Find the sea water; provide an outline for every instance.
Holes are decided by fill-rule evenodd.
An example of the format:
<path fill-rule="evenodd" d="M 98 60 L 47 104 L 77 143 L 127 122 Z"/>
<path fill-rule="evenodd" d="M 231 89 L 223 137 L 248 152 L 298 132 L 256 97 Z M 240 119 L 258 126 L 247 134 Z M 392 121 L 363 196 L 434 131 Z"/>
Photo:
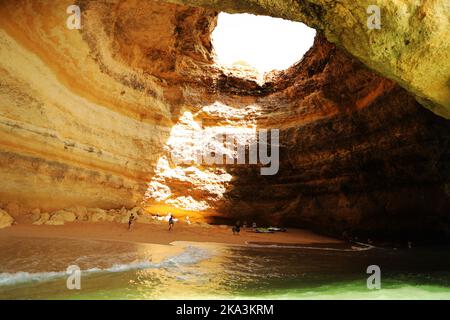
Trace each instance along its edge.
<path fill-rule="evenodd" d="M 199 243 L 175 243 L 171 245 L 136 244 L 125 242 L 11 237 L 0 239 L 0 299 L 194 299 L 198 298 L 215 299 L 393 299 L 450 299 L 450 247 L 431 247 L 403 249 L 372 248 L 368 250 L 352 250 L 347 248 L 262 246 L 233 246 Z M 367 289 L 368 265 L 378 265 L 381 271 L 381 290 Z M 67 284 L 67 268 L 73 264 L 81 269 L 80 289 L 69 290 Z"/>

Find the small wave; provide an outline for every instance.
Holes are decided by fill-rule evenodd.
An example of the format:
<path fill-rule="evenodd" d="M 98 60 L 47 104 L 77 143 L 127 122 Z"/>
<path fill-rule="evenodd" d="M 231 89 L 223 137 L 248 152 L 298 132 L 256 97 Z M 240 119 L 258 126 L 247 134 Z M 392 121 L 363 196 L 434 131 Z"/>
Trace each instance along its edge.
<path fill-rule="evenodd" d="M 261 244 L 249 242 L 246 242 L 246 245 L 250 247 L 276 248 L 297 249 L 319 250 L 324 251 L 342 251 L 347 252 L 360 251 L 364 251 L 369 250 L 375 248 L 374 246 L 367 244 L 357 242 L 358 246 L 352 246 L 349 248 L 334 248 L 330 247 L 310 246 L 296 245 L 282 244 L 284 245 L 278 244 Z"/>
<path fill-rule="evenodd" d="M 66 274 L 66 272 L 47 272 L 31 273 L 27 272 L 5 273 L 0 273 L 0 286 L 16 284 L 21 283 L 33 281 L 42 281 L 49 280 L 60 277 Z"/>
<path fill-rule="evenodd" d="M 122 272 L 134 270 L 165 268 L 165 269 L 182 267 L 184 265 L 188 265 L 195 264 L 210 257 L 210 252 L 204 249 L 192 246 L 188 246 L 183 252 L 175 256 L 169 257 L 158 263 L 154 263 L 150 261 L 137 261 L 129 263 L 119 264 L 114 264 L 110 267 L 106 268 L 97 268 L 97 267 L 81 270 L 82 275 L 86 275 L 104 272 Z M 46 272 L 41 272 L 33 273 L 21 271 L 14 273 L 0 273 L 0 286 L 12 285 L 17 284 L 31 282 L 38 282 L 47 281 L 63 277 L 68 275 L 66 271 Z"/>

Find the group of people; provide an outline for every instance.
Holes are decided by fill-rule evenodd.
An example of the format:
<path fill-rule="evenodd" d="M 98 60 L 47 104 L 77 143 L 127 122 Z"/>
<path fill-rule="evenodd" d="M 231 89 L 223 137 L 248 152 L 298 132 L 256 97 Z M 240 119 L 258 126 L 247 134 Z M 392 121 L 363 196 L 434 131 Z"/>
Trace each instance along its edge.
<path fill-rule="evenodd" d="M 128 230 L 130 231 L 133 229 L 135 221 L 137 220 L 137 217 L 132 213 L 131 212 L 128 223 Z M 174 226 L 175 221 L 173 216 L 171 213 L 168 219 L 169 229 L 167 230 L 172 231 Z M 189 216 L 188 218 L 187 216 L 186 221 L 190 224 Z"/>
<path fill-rule="evenodd" d="M 136 216 L 132 213 L 129 218 L 128 225 L 128 229 L 130 232 L 133 228 L 136 220 L 137 220 L 137 216 Z M 241 224 L 239 220 L 236 223 L 232 228 L 233 235 L 239 235 L 241 228 Z M 175 222 L 175 220 L 172 214 L 170 214 L 167 219 L 169 226 L 168 230 L 171 231 L 173 230 Z M 191 223 L 189 217 L 186 217 L 186 223 L 190 224 Z M 255 229 L 257 227 L 255 222 L 254 221 L 251 227 Z M 247 226 L 247 222 L 244 222 L 243 227 L 246 228 Z"/>
<path fill-rule="evenodd" d="M 233 235 L 238 235 L 240 234 L 241 226 L 240 220 L 238 220 L 234 226 L 232 228 Z M 252 224 L 252 228 L 255 229 L 257 228 L 256 222 L 253 222 Z M 248 222 L 244 221 L 243 226 L 243 228 L 245 228 L 247 227 L 247 223 Z"/>

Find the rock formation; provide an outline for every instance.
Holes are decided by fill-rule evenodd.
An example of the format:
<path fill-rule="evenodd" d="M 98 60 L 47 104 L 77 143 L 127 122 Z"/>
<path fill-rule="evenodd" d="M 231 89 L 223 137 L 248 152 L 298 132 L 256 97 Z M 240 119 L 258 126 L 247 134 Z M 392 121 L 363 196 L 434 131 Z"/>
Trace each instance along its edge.
<path fill-rule="evenodd" d="M 250 13 L 277 17 L 302 22 L 322 32 L 329 41 L 342 47 L 369 67 L 386 77 L 394 80 L 416 96 L 419 102 L 437 114 L 450 120 L 450 57 L 448 53 L 450 49 L 450 7 L 447 0 L 429 1 L 420 1 L 346 0 L 340 1 L 318 0 L 278 0 L 274 1 L 260 0 L 167 0 L 168 2 L 192 5 L 232 13 Z M 375 13 L 372 8 L 375 4 L 380 10 L 381 29 L 369 29 L 368 24 Z"/>
<path fill-rule="evenodd" d="M 13 224 L 14 220 L 7 212 L 1 209 L 0 210 L 0 229 L 4 228 L 9 227 Z"/>
<path fill-rule="evenodd" d="M 410 37 L 408 45 L 394 45 L 394 33 L 403 26 L 389 15 L 384 18 L 383 38 L 357 27 L 364 14 L 348 16 L 342 29 L 337 27 L 350 6 L 336 6 L 326 1 L 183 1 L 206 7 L 201 8 L 150 0 L 76 1 L 82 12 L 82 30 L 71 30 L 66 27 L 68 1 L 28 0 L 3 0 L 0 11 L 0 206 L 19 222 L 58 224 L 73 221 L 125 221 L 128 210 L 142 204 L 149 213 L 188 215 L 195 221 L 232 222 L 238 219 L 270 224 L 310 227 L 324 233 L 339 234 L 343 232 L 386 238 L 418 237 L 448 240 L 450 221 L 450 121 L 423 108 L 415 98 L 443 116 L 448 116 L 448 58 L 445 54 L 448 44 L 441 41 L 448 31 L 425 24 L 423 37 Z M 274 15 L 306 22 L 320 31 L 313 47 L 301 61 L 287 70 L 267 75 L 262 85 L 250 71 L 237 68 L 225 70 L 215 64 L 210 35 L 216 23 L 217 9 Z M 189 138 L 180 133 L 216 127 L 227 128 L 280 129 L 280 168 L 275 176 L 260 175 L 261 165 L 220 165 L 200 163 L 178 164 L 170 158 L 175 152 L 194 146 Z M 436 1 L 411 13 L 411 22 L 422 12 L 440 17 L 447 7 Z M 391 44 L 385 54 L 378 56 L 378 47 Z M 296 5 L 287 12 L 287 3 Z M 379 71 L 385 78 L 368 69 Z"/>

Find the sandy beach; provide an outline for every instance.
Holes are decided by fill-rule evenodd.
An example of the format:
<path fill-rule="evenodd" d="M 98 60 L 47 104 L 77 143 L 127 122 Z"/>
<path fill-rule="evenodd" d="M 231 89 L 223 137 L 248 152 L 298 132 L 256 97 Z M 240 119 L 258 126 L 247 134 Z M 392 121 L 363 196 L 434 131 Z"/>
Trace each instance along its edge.
<path fill-rule="evenodd" d="M 0 230 L 0 239 L 4 240 L 9 237 L 15 237 L 63 238 L 119 241 L 139 243 L 169 244 L 175 241 L 203 242 L 244 245 L 248 242 L 255 243 L 300 244 L 338 244 L 342 241 L 330 237 L 322 236 L 306 230 L 300 229 L 290 229 L 286 232 L 280 232 L 269 234 L 265 234 L 250 232 L 251 229 L 245 229 L 241 230 L 240 235 L 233 235 L 230 226 L 200 225 L 196 225 L 176 224 L 173 231 L 168 231 L 168 224 L 136 224 L 131 232 L 127 230 L 127 225 L 114 222 L 100 222 L 96 223 L 84 222 L 74 222 L 59 226 L 22 224 L 16 224 L 11 227 Z"/>

